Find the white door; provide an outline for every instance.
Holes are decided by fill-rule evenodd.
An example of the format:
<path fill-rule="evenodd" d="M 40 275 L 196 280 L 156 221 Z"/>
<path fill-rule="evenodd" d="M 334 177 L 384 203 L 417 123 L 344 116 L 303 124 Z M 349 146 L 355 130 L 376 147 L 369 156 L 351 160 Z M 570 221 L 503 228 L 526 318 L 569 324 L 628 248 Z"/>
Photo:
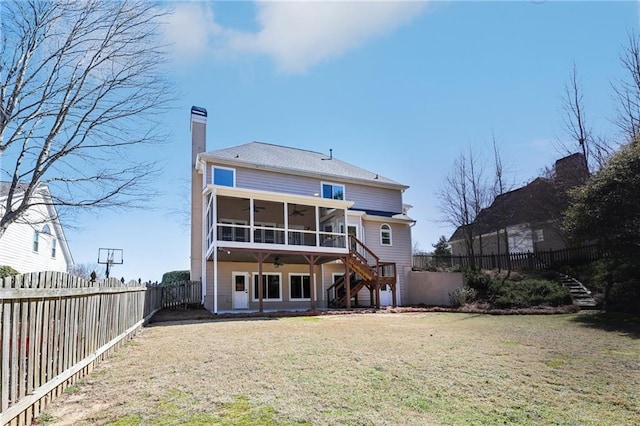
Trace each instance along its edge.
<path fill-rule="evenodd" d="M 383 306 L 388 306 L 392 305 L 392 294 L 391 287 L 388 285 L 382 285 L 380 291 L 380 305 Z"/>
<path fill-rule="evenodd" d="M 232 297 L 233 309 L 248 309 L 248 287 L 249 279 L 247 273 L 233 273 L 233 295 Z"/>

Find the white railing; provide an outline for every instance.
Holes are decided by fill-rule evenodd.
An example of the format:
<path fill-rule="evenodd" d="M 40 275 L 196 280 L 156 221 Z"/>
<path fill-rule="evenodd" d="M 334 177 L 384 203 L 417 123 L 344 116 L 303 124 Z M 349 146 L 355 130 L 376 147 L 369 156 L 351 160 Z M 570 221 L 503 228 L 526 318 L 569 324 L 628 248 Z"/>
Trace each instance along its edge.
<path fill-rule="evenodd" d="M 343 233 L 296 229 L 267 226 L 253 226 L 236 224 L 218 223 L 216 233 L 218 242 L 268 244 L 301 247 L 347 248 L 347 235 Z M 209 248 L 213 242 L 208 238 Z M 213 236 L 213 229 L 208 233 Z"/>

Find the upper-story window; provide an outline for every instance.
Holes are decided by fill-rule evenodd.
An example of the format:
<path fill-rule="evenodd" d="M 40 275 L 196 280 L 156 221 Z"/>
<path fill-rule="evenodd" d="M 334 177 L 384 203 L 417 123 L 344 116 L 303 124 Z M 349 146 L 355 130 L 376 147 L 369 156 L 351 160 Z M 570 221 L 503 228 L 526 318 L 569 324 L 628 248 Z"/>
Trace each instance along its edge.
<path fill-rule="evenodd" d="M 213 184 L 223 186 L 235 187 L 235 169 L 213 166 Z"/>
<path fill-rule="evenodd" d="M 34 231 L 33 242 L 33 250 L 34 252 L 38 252 L 39 246 L 39 234 L 41 234 L 37 231 Z"/>
<path fill-rule="evenodd" d="M 52 258 L 54 258 L 56 257 L 57 245 L 57 241 L 55 238 L 52 240 L 51 253 Z"/>
<path fill-rule="evenodd" d="M 322 198 L 341 200 L 345 200 L 345 189 L 344 185 L 340 184 L 330 183 L 322 183 Z"/>
<path fill-rule="evenodd" d="M 41 233 L 49 235 L 51 235 L 51 233 L 50 228 L 48 224 L 45 224 L 42 229 Z"/>
<path fill-rule="evenodd" d="M 392 231 L 391 227 L 387 224 L 382 224 L 380 227 L 380 237 L 381 245 L 385 245 L 390 246 L 392 245 Z"/>

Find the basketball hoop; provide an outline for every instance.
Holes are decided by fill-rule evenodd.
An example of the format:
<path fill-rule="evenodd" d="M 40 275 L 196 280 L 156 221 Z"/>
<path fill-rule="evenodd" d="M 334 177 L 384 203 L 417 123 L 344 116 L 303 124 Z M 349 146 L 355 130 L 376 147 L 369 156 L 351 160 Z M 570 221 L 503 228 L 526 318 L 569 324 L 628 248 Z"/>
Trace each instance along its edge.
<path fill-rule="evenodd" d="M 110 270 L 113 265 L 123 264 L 123 249 L 105 248 L 99 248 L 98 259 L 98 264 L 102 264 L 106 265 L 106 269 L 105 273 L 107 279 L 110 275 Z"/>

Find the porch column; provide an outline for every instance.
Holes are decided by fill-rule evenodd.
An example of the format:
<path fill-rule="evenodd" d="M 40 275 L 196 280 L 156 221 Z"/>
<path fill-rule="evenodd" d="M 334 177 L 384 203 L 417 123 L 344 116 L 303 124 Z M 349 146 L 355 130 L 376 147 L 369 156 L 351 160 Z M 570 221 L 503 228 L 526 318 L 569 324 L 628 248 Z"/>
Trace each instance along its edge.
<path fill-rule="evenodd" d="M 322 246 L 321 241 L 320 229 L 319 212 L 319 206 L 315 206 L 314 208 L 315 212 L 315 222 L 316 238 L 316 242 L 315 246 L 317 247 L 321 247 Z"/>
<path fill-rule="evenodd" d="M 258 263 L 258 292 L 259 312 L 262 313 L 263 311 L 263 262 L 269 254 L 259 253 L 252 253 L 256 259 Z M 253 283 L 249 284 L 253 286 Z"/>
<path fill-rule="evenodd" d="M 395 308 L 397 307 L 397 281 L 391 286 L 392 292 L 392 307 Z"/>
<path fill-rule="evenodd" d="M 351 288 L 350 277 L 349 256 L 345 257 L 345 264 L 346 278 L 345 282 L 346 292 L 346 307 L 347 309 L 351 309 L 351 294 L 350 296 Z"/>
<path fill-rule="evenodd" d="M 376 276 L 375 280 L 375 284 L 376 302 L 376 309 L 380 309 L 380 284 L 378 279 Z"/>
<path fill-rule="evenodd" d="M 312 255 L 304 255 L 305 259 L 309 262 L 310 286 L 310 309 L 315 312 L 316 310 L 316 297 L 315 284 L 314 267 L 318 260 L 318 256 Z"/>

